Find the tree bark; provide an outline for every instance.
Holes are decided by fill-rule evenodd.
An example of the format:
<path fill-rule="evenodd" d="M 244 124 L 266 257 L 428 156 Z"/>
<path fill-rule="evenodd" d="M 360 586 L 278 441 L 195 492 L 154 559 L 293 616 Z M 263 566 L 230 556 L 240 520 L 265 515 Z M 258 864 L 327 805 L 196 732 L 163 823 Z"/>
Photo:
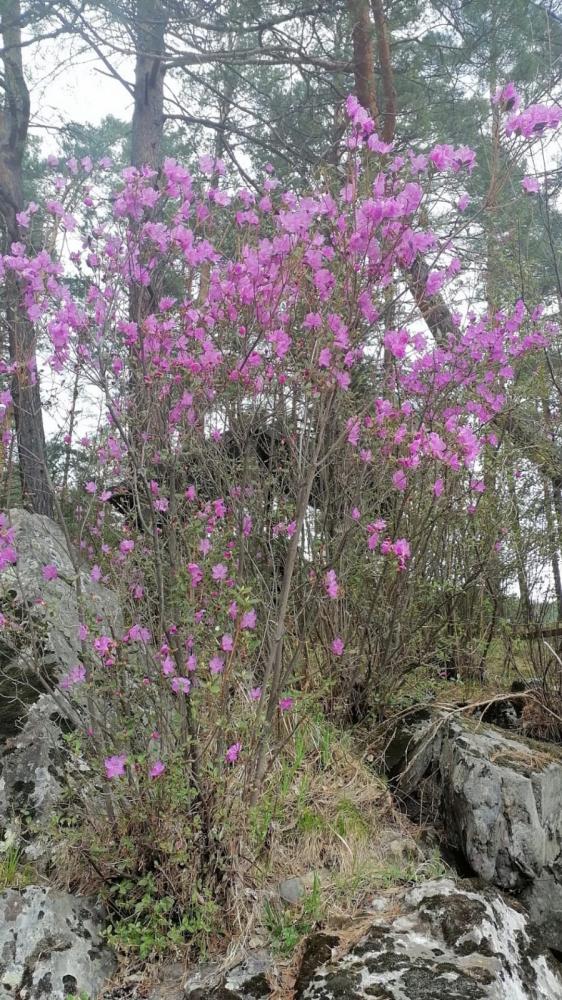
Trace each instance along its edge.
<path fill-rule="evenodd" d="M 371 0 L 371 4 L 375 26 L 380 69 L 384 98 L 384 113 L 381 113 L 382 129 L 382 137 L 385 142 L 390 142 L 394 139 L 397 111 L 397 102 L 389 40 L 387 21 L 382 0 Z"/>
<path fill-rule="evenodd" d="M 36 356 L 36 340 L 33 326 L 27 318 L 16 278 L 10 277 L 4 282 L 3 303 L 9 339 L 9 355 L 13 372 L 11 389 L 18 451 L 18 460 L 23 499 L 37 513 L 53 516 L 53 502 L 47 474 L 45 437 Z M 17 215 L 23 208 L 22 167 L 30 116 L 29 94 L 23 71 L 21 44 L 21 6 L 18 0 L 5 0 L 0 5 L 0 25 L 3 47 L 3 102 L 0 111 L 0 212 L 3 222 L 2 246 L 6 250 L 20 237 Z"/>
<path fill-rule="evenodd" d="M 547 525 L 547 534 L 557 607 L 558 620 L 562 622 L 562 581 L 559 557 L 559 531 L 556 530 L 553 508 L 553 494 L 557 493 L 554 486 L 552 494 L 548 482 L 543 476 L 543 488 L 545 508 L 545 513 Z"/>
<path fill-rule="evenodd" d="M 137 0 L 134 21 L 132 26 L 135 43 L 135 77 L 131 143 L 131 164 L 139 169 L 147 165 L 158 171 L 161 165 L 164 121 L 165 34 L 168 18 L 164 0 Z M 144 436 L 148 434 L 154 445 L 163 433 L 161 414 L 155 410 L 150 390 L 145 383 L 141 348 L 140 354 L 131 353 L 131 402 L 130 423 L 131 439 L 138 462 L 143 451 Z M 146 286 L 139 283 L 131 285 L 129 307 L 130 319 L 138 325 L 141 342 L 144 335 L 144 322 L 154 307 L 157 297 L 155 285 L 158 276 L 153 274 L 151 284 Z"/>
<path fill-rule="evenodd" d="M 378 126 L 379 112 L 376 91 L 376 83 L 374 69 L 373 27 L 370 17 L 368 0 L 348 0 L 348 6 L 350 13 L 352 24 L 353 56 L 353 66 L 356 95 L 360 103 L 369 113 Z"/>
<path fill-rule="evenodd" d="M 146 164 L 158 170 L 161 164 L 164 115 L 163 109 L 165 65 L 164 59 L 165 33 L 167 22 L 167 15 L 164 5 L 158 0 L 138 0 L 135 29 L 136 39 L 136 56 L 131 159 L 132 165 L 139 167 Z"/>

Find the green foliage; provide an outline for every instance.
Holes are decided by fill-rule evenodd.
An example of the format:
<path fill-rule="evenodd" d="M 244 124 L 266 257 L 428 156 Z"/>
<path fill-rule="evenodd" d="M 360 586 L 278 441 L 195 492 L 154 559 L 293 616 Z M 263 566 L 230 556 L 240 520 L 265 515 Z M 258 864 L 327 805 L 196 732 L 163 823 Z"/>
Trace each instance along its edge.
<path fill-rule="evenodd" d="M 217 906 L 209 896 L 201 892 L 194 893 L 186 909 L 180 908 L 173 895 L 163 895 L 154 874 L 150 873 L 139 879 L 123 879 L 111 888 L 109 895 L 112 910 L 120 915 L 113 919 L 107 934 L 108 943 L 119 951 L 129 954 L 138 954 L 141 959 L 155 958 L 178 948 L 188 940 L 194 939 L 200 943 L 210 935 L 215 925 Z"/>
<path fill-rule="evenodd" d="M 79 160 L 86 156 L 95 161 L 105 157 L 110 157 L 118 168 L 127 165 L 130 160 L 130 124 L 120 120 L 111 115 L 107 115 L 97 124 L 75 121 L 66 122 L 61 131 L 59 139 L 61 150 L 61 156 L 67 159 L 73 157 Z"/>
<path fill-rule="evenodd" d="M 33 883 L 34 878 L 34 872 L 32 866 L 24 860 L 22 852 L 20 848 L 17 844 L 8 844 L 6 848 L 0 855 L 0 891 L 7 889 L 21 889 Z"/>
<path fill-rule="evenodd" d="M 267 901 L 264 910 L 265 923 L 270 935 L 272 948 L 281 955 L 290 956 L 302 938 L 311 932 L 322 919 L 323 911 L 319 879 L 314 877 L 312 888 L 304 897 L 296 911 L 285 908 Z"/>

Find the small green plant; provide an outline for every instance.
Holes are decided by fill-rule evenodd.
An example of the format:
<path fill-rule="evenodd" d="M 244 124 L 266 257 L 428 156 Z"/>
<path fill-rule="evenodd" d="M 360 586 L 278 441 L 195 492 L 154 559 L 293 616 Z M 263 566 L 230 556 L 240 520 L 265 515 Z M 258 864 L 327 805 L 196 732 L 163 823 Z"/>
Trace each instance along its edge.
<path fill-rule="evenodd" d="M 322 906 L 319 880 L 315 876 L 310 893 L 304 897 L 299 912 L 295 914 L 268 901 L 265 906 L 265 922 L 271 938 L 271 943 L 274 950 L 283 955 L 288 956 L 292 954 L 301 939 L 312 931 L 322 918 Z"/>
<path fill-rule="evenodd" d="M 90 995 L 83 991 L 78 994 L 68 994 L 65 996 L 65 1000 L 90 1000 Z"/>
<path fill-rule="evenodd" d="M 381 885 L 388 887 L 394 884 L 417 884 L 447 875 L 448 871 L 447 867 L 440 855 L 438 850 L 434 850 L 429 857 L 420 862 L 418 858 L 406 858 L 402 861 L 390 862 L 380 868 L 377 874 L 377 879 Z"/>
<path fill-rule="evenodd" d="M 10 844 L 0 855 L 0 891 L 10 888 L 15 888 L 20 889 L 32 883 L 33 879 L 33 869 L 28 863 L 24 861 L 21 849 L 17 844 Z"/>
<path fill-rule="evenodd" d="M 256 850 L 260 851 L 266 843 L 271 826 L 279 807 L 278 799 L 274 798 L 270 795 L 264 795 L 261 801 L 257 806 L 250 810 L 250 826 L 252 839 L 252 843 Z"/>
<path fill-rule="evenodd" d="M 335 827 L 339 835 L 345 837 L 348 833 L 352 831 L 358 835 L 367 835 L 369 829 L 365 818 L 356 804 L 349 800 L 344 798 L 338 803 Z"/>
<path fill-rule="evenodd" d="M 113 888 L 112 897 L 115 908 L 122 915 L 113 922 L 107 934 L 108 943 L 121 952 L 138 954 L 142 960 L 152 958 L 178 948 L 188 939 L 203 938 L 212 932 L 217 907 L 214 902 L 200 894 L 193 898 L 191 906 L 181 913 L 176 900 L 171 896 L 161 896 L 154 875 L 150 873 L 137 880 L 123 879 Z"/>
<path fill-rule="evenodd" d="M 412 881 L 420 882 L 450 876 L 451 873 L 449 868 L 443 859 L 438 849 L 436 847 L 429 856 L 422 862 L 416 865 L 412 874 Z"/>

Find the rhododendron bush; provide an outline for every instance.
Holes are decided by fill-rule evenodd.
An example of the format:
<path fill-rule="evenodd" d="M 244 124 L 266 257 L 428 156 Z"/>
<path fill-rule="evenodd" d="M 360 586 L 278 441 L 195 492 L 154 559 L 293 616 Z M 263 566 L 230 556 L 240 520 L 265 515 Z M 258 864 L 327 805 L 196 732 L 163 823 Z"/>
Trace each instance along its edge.
<path fill-rule="evenodd" d="M 17 276 L 23 307 L 47 348 L 54 377 L 71 374 L 83 392 L 103 401 L 106 426 L 83 443 L 90 451 L 90 479 L 77 485 L 79 498 L 68 529 L 93 578 L 119 591 L 127 621 L 123 634 L 105 634 L 82 603 L 81 660 L 59 682 L 83 720 L 82 748 L 101 780 L 110 824 L 118 825 L 120 812 L 164 809 L 173 788 L 185 846 L 199 859 L 189 871 L 190 884 L 204 885 L 230 865 L 241 839 L 223 837 L 227 817 L 238 816 L 238 836 L 272 782 L 286 746 L 319 702 L 343 711 L 354 689 L 365 708 L 378 709 L 410 669 L 434 661 L 445 623 L 443 596 L 451 582 L 476 585 L 502 542 L 501 524 L 484 536 L 476 530 L 486 457 L 499 447 L 498 417 L 506 407 L 520 357 L 543 348 L 553 330 L 521 302 L 493 315 L 470 314 L 436 343 L 417 313 L 408 288 L 408 274 L 420 255 L 435 260 L 423 291 L 430 306 L 461 271 L 448 235 L 426 225 L 437 190 L 456 188 L 475 160 L 471 149 L 440 144 L 426 154 L 396 153 L 380 140 L 367 113 L 351 97 L 346 104 L 350 123 L 345 176 L 304 196 L 282 190 L 270 172 L 255 190 L 231 188 L 222 163 L 205 156 L 194 173 L 168 159 L 160 171 L 128 169 L 113 179 L 109 162 L 70 161 L 56 174 L 52 197 L 20 214 L 21 239 L 2 260 L 2 271 Z M 531 109 L 515 114 L 510 92 L 503 96 L 510 134 L 555 126 L 560 116 Z M 25 239 L 34 212 L 43 212 L 48 248 L 35 253 Z M 2 520 L 0 557 L 5 566 L 17 559 L 9 522 Z M 44 567 L 45 582 L 57 576 L 55 564 Z"/>

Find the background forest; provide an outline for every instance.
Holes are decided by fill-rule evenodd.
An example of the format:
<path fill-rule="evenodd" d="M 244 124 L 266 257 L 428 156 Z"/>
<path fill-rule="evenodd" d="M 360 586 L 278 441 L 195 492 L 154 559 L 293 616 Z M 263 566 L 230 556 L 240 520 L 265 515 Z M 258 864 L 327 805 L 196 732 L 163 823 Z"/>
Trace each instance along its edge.
<path fill-rule="evenodd" d="M 519 679 L 538 678 L 543 703 L 534 734 L 560 738 L 562 691 L 558 637 L 543 630 L 562 621 L 561 235 L 562 3 L 521 0 L 266 2 L 0 0 L 1 467 L 0 509 L 22 507 L 55 520 L 65 534 L 81 619 L 77 660 L 57 686 L 73 724 L 68 742 L 96 776 L 96 797 L 73 788 L 57 829 L 53 866 L 71 885 L 93 885 L 112 899 L 114 944 L 143 958 L 189 942 L 200 948 L 248 925 L 249 888 L 287 872 L 289 817 L 313 863 L 338 870 L 354 900 L 380 875 L 360 857 L 365 810 L 383 810 L 379 779 L 361 772 L 365 801 L 316 809 L 320 786 L 350 782 L 352 746 L 383 746 L 389 719 L 422 703 L 491 698 Z M 131 115 L 66 121 L 51 112 L 47 71 L 58 84 L 88 62 Z M 112 631 L 94 615 L 82 576 L 118 595 L 123 626 Z M 3 648 L 20 648 L 27 615 L 7 603 L 2 610 Z M 17 561 L 10 515 L 2 514 L 0 560 L 9 574 Z M 303 929 L 287 928 L 269 913 L 270 931 L 290 947 Z M 54 585 L 62 571 L 55 557 L 41 571 Z M 314 888 L 304 928 L 321 904 Z M 95 90 L 78 96 L 95 105 Z"/>

